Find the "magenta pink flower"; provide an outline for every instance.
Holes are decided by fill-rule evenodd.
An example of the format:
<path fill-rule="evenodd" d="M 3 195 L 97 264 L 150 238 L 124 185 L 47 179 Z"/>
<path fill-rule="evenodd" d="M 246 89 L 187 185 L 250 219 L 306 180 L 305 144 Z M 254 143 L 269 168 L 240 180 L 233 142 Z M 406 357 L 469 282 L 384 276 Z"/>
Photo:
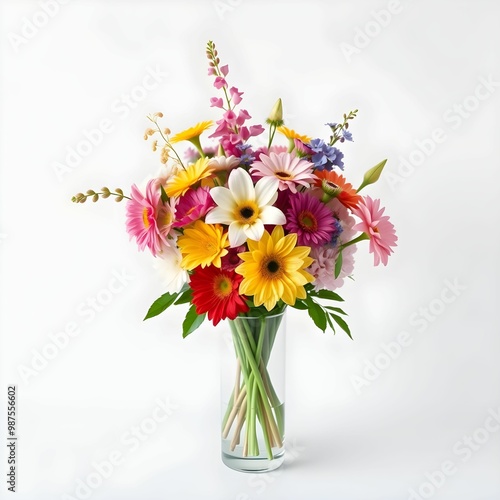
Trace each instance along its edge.
<path fill-rule="evenodd" d="M 382 216 L 386 208 L 380 208 L 380 199 L 373 200 L 370 196 L 365 196 L 362 203 L 359 203 L 358 208 L 354 209 L 353 213 L 361 219 L 361 222 L 355 225 L 353 229 L 361 231 L 368 235 L 370 239 L 369 251 L 374 254 L 374 265 L 377 266 L 382 262 L 384 266 L 387 265 L 389 255 L 393 252 L 392 247 L 397 246 L 396 242 L 398 239 L 395 233 L 395 229 L 388 216 Z"/>
<path fill-rule="evenodd" d="M 188 190 L 184 196 L 180 197 L 176 209 L 176 221 L 173 225 L 176 227 L 182 227 L 192 222 L 205 216 L 210 209 L 216 205 L 210 195 L 210 191 L 208 187 L 201 187 L 195 190 L 193 189 Z"/>
<path fill-rule="evenodd" d="M 221 269 L 228 271 L 232 271 L 239 265 L 243 262 L 239 256 L 240 253 L 245 252 L 248 248 L 244 245 L 239 246 L 231 248 L 227 248 L 228 252 L 221 260 Z"/>
<path fill-rule="evenodd" d="M 285 227 L 289 232 L 296 233 L 298 245 L 303 245 L 313 247 L 317 247 L 329 243 L 333 235 L 335 228 L 335 220 L 331 211 L 327 206 L 316 198 L 306 193 L 297 193 L 289 196 L 289 208 L 286 213 L 286 222 Z"/>
<path fill-rule="evenodd" d="M 168 235 L 172 226 L 174 210 L 172 204 L 163 204 L 161 201 L 160 191 L 156 179 L 152 179 L 147 183 L 145 196 L 134 184 L 131 189 L 131 200 L 128 200 L 126 208 L 126 229 L 130 236 L 130 238 L 135 237 L 139 248 L 142 252 L 147 246 L 154 256 L 161 252 L 162 244 L 168 244 Z"/>

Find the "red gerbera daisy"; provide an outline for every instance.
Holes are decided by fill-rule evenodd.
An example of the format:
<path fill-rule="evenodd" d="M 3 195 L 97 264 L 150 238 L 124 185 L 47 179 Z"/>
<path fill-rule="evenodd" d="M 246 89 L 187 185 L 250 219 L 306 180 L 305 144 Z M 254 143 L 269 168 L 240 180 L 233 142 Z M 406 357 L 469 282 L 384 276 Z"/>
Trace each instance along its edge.
<path fill-rule="evenodd" d="M 249 308 L 245 301 L 245 297 L 239 294 L 239 285 L 244 277 L 231 270 L 220 269 L 211 265 L 204 268 L 196 267 L 190 278 L 190 286 L 193 291 L 193 297 L 192 301 L 195 306 L 197 314 L 208 313 L 208 319 L 212 321 L 215 327 L 222 319 L 235 319 L 239 313 L 247 312 Z"/>

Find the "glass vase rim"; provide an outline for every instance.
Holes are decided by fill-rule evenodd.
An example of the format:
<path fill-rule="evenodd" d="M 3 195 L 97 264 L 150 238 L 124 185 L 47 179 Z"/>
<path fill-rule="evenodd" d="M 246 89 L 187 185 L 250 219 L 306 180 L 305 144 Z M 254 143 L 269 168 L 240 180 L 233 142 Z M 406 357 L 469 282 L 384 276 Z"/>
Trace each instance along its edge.
<path fill-rule="evenodd" d="M 286 311 L 286 309 L 278 313 L 275 313 L 271 315 L 246 316 L 237 316 L 237 317 L 233 319 L 229 319 L 229 321 L 233 322 L 239 320 L 260 320 L 261 318 L 270 319 L 280 317 L 285 315 Z"/>

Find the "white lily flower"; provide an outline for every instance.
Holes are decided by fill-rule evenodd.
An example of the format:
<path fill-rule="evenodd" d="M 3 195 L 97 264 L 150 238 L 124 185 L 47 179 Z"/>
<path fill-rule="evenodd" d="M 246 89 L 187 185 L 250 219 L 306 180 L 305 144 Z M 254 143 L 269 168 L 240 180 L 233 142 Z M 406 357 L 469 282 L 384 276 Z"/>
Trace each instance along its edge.
<path fill-rule="evenodd" d="M 228 235 L 231 248 L 241 245 L 248 239 L 259 241 L 264 233 L 264 224 L 277 225 L 285 225 L 286 219 L 282 211 L 272 205 L 276 201 L 279 182 L 276 178 L 262 178 L 254 186 L 250 174 L 242 168 L 237 168 L 230 173 L 228 181 L 229 188 L 221 187 L 215 187 L 211 189 L 210 193 L 217 206 L 207 214 L 205 221 L 210 224 L 221 223 L 229 226 Z"/>

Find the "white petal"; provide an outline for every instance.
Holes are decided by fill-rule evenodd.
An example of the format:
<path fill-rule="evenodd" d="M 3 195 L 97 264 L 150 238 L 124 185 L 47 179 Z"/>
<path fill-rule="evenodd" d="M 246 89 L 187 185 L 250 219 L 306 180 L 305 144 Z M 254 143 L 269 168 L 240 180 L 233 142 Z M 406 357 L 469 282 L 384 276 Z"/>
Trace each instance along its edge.
<path fill-rule="evenodd" d="M 234 222 L 229 225 L 228 235 L 231 248 L 232 247 L 236 247 L 241 245 L 246 242 L 247 237 L 240 223 Z"/>
<path fill-rule="evenodd" d="M 206 224 L 213 224 L 217 223 L 226 224 L 231 224 L 234 220 L 233 213 L 223 208 L 215 207 L 206 215 L 205 220 Z"/>
<path fill-rule="evenodd" d="M 275 177 L 264 177 L 257 182 L 255 186 L 256 200 L 259 207 L 262 207 L 269 204 L 274 196 L 277 192 L 279 184 L 279 180 Z"/>
<path fill-rule="evenodd" d="M 233 196 L 230 190 L 224 187 L 214 187 L 210 190 L 210 194 L 212 198 L 218 206 L 227 210 L 232 210 L 235 208 L 236 204 L 234 200 Z"/>
<path fill-rule="evenodd" d="M 234 199 L 238 203 L 243 203 L 249 201 L 253 201 L 255 198 L 255 191 L 251 177 L 243 168 L 234 169 L 229 176 L 228 185 Z"/>
<path fill-rule="evenodd" d="M 253 240 L 258 241 L 261 239 L 264 232 L 264 227 L 263 222 L 259 219 L 257 220 L 256 220 L 254 224 L 250 225 L 245 230 L 247 237 Z"/>
<path fill-rule="evenodd" d="M 278 225 L 282 225 L 286 223 L 286 218 L 282 211 L 276 207 L 272 206 L 265 206 L 260 213 L 260 218 L 264 224 Z"/>

